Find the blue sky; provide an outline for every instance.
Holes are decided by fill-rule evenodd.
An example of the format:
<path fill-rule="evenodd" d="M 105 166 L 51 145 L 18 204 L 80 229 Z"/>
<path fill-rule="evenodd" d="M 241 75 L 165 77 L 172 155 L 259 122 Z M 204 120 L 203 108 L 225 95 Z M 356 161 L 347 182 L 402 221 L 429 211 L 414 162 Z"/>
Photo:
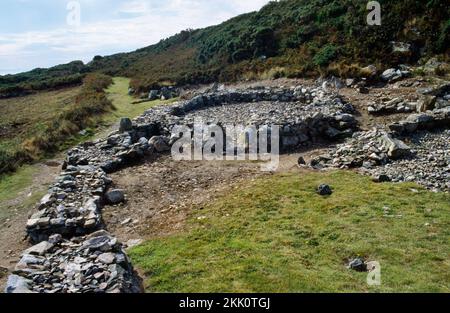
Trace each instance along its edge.
<path fill-rule="evenodd" d="M 103 0 L 2 0 L 0 6 L 0 75 L 25 71 L 38 67 L 47 67 L 76 60 L 89 61 L 96 55 L 103 55 L 134 50 L 157 42 L 184 29 L 205 27 L 219 23 L 239 14 L 259 9 L 270 0 Z M 67 7 L 70 2 L 78 3 L 80 10 L 80 25 L 75 25 L 66 21 L 74 11 Z"/>

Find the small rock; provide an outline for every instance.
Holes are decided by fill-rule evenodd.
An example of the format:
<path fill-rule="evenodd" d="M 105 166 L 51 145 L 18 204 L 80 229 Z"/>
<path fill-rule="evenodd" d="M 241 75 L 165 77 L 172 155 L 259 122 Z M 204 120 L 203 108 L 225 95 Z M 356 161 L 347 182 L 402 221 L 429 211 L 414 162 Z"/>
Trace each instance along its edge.
<path fill-rule="evenodd" d="M 318 194 L 323 196 L 330 195 L 333 193 L 331 188 L 330 186 L 325 184 L 321 184 L 318 188 L 317 190 Z"/>
<path fill-rule="evenodd" d="M 384 174 L 379 174 L 381 175 L 376 175 L 372 177 L 373 182 L 380 183 L 387 182 L 391 182 L 391 178 L 388 175 Z"/>
<path fill-rule="evenodd" d="M 117 204 L 125 201 L 125 198 L 124 191 L 119 189 L 115 189 L 115 190 L 108 191 L 105 195 L 106 199 L 109 204 Z"/>
<path fill-rule="evenodd" d="M 367 270 L 367 266 L 365 262 L 360 258 L 356 258 L 349 262 L 348 267 L 350 269 L 360 272 L 366 272 Z"/>
<path fill-rule="evenodd" d="M 302 167 L 307 165 L 307 164 L 305 160 L 301 155 L 298 159 L 298 160 L 297 164 Z"/>
<path fill-rule="evenodd" d="M 115 254 L 113 253 L 102 253 L 104 254 L 100 254 L 97 258 L 97 260 L 104 264 L 108 265 L 114 263 L 115 258 Z"/>
<path fill-rule="evenodd" d="M 44 255 L 53 248 L 54 245 L 51 243 L 47 241 L 44 241 L 26 250 L 25 251 L 23 254 L 37 255 L 42 256 Z"/>

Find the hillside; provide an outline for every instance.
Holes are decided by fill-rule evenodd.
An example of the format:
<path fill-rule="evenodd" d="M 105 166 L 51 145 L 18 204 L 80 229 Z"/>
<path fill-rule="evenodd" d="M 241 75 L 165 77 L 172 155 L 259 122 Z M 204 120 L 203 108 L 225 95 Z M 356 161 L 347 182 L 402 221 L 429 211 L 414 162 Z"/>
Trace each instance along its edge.
<path fill-rule="evenodd" d="M 178 85 L 216 81 L 231 81 L 244 78 L 299 77 L 327 73 L 343 76 L 357 76 L 364 75 L 360 68 L 372 63 L 382 68 L 400 63 L 414 62 L 423 57 L 442 54 L 444 58 L 448 58 L 450 25 L 448 3 L 444 0 L 429 0 L 425 1 L 407 0 L 395 1 L 381 0 L 382 26 L 367 26 L 367 1 L 349 0 L 340 1 L 310 0 L 284 0 L 270 3 L 257 12 L 241 15 L 219 25 L 197 30 L 187 30 L 145 48 L 129 53 L 123 53 L 106 57 L 98 56 L 86 66 L 79 61 L 46 70 L 38 69 L 27 73 L 0 77 L 0 94 L 16 95 L 24 92 L 58 87 L 81 82 L 84 72 L 98 71 L 114 76 L 126 76 L 132 78 L 132 87 L 139 91 L 147 91 L 151 86 L 169 84 Z M 392 53 L 392 41 L 403 42 L 411 45 L 407 52 Z"/>

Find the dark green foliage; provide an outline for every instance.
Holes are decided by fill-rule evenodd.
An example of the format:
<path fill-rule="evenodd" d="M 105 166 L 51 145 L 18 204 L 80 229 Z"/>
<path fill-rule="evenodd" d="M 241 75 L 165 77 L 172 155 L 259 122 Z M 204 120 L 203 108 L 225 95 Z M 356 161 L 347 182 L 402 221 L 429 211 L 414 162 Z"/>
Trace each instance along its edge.
<path fill-rule="evenodd" d="M 17 167 L 25 162 L 29 161 L 31 159 L 29 155 L 24 151 L 20 150 L 16 151 L 13 151 L 5 150 L 0 147 L 0 174 L 6 173 L 12 171 L 14 171 Z"/>
<path fill-rule="evenodd" d="M 332 60 L 336 58 L 337 53 L 337 49 L 334 45 L 329 44 L 325 46 L 314 56 L 313 62 L 318 66 L 324 66 L 330 64 Z"/>
<path fill-rule="evenodd" d="M 14 75 L 0 76 L 0 98 L 17 96 L 21 96 L 32 93 L 36 91 L 67 87 L 81 84 L 85 73 L 88 70 L 82 61 L 75 61 L 67 64 L 60 65 L 47 69 L 35 69 L 31 71 Z"/>

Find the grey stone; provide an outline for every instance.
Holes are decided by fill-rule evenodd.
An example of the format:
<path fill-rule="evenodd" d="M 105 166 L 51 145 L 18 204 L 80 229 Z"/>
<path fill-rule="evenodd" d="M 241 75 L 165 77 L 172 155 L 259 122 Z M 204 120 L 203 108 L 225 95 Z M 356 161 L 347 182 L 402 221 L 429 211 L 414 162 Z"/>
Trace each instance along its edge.
<path fill-rule="evenodd" d="M 111 204 L 117 204 L 125 201 L 125 195 L 123 190 L 117 189 L 113 189 L 115 190 L 108 191 L 105 195 L 105 197 L 108 203 Z"/>
<path fill-rule="evenodd" d="M 325 184 L 321 184 L 317 189 L 318 194 L 323 196 L 330 195 L 333 193 L 333 192 L 330 186 Z"/>
<path fill-rule="evenodd" d="M 359 272 L 366 272 L 367 270 L 367 266 L 365 262 L 361 258 L 358 258 L 351 260 L 348 265 L 348 268 Z"/>
<path fill-rule="evenodd" d="M 169 141 L 166 137 L 160 136 L 153 136 L 149 141 L 149 145 L 155 149 L 158 152 L 162 153 L 170 150 Z"/>
<path fill-rule="evenodd" d="M 121 132 L 125 132 L 129 131 L 133 129 L 133 125 L 131 120 L 128 118 L 121 118 L 120 123 L 119 131 Z"/>
<path fill-rule="evenodd" d="M 5 293 L 16 293 L 20 294 L 29 293 L 33 293 L 30 289 L 30 285 L 31 281 L 17 275 L 10 275 L 8 278 L 7 285 L 6 283 Z"/>
<path fill-rule="evenodd" d="M 24 254 L 38 255 L 42 256 L 44 255 L 52 249 L 54 245 L 51 243 L 47 241 L 44 241 L 36 245 L 25 250 Z"/>
<path fill-rule="evenodd" d="M 104 264 L 109 265 L 113 263 L 114 263 L 115 259 L 115 254 L 113 253 L 101 253 L 97 258 L 97 260 Z"/>

